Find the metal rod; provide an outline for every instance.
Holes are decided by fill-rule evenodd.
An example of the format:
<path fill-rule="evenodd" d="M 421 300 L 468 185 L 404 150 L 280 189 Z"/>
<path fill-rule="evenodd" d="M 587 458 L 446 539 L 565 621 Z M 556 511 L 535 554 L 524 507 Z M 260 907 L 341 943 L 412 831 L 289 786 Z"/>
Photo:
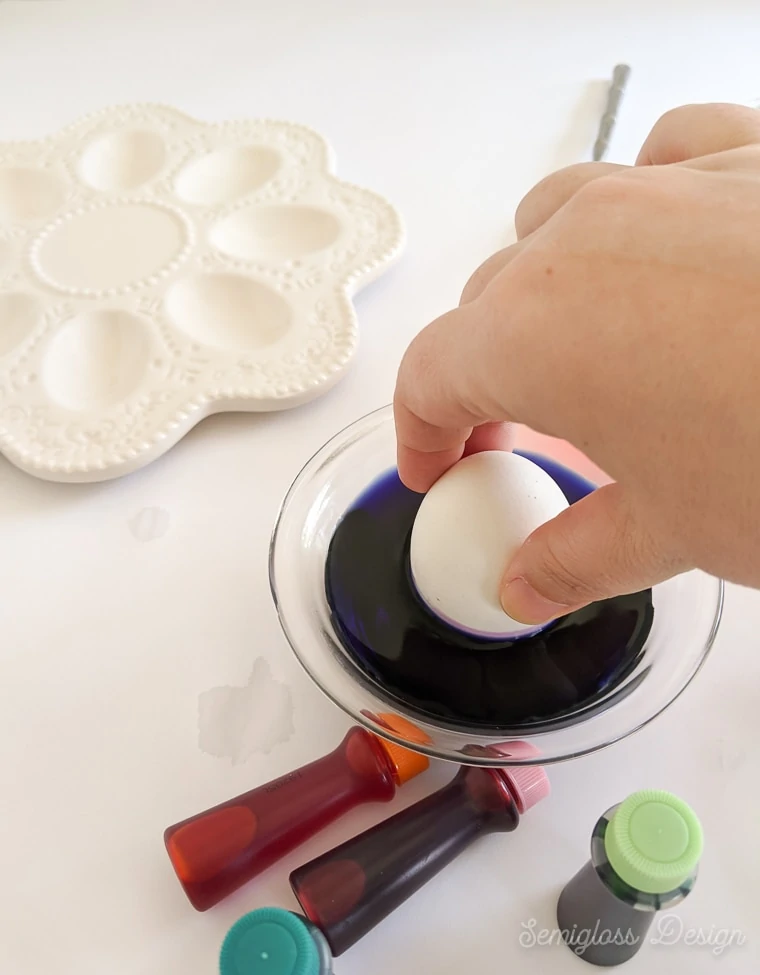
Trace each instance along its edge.
<path fill-rule="evenodd" d="M 596 141 L 594 145 L 592 159 L 599 162 L 605 158 L 616 122 L 618 112 L 631 72 L 630 66 L 622 63 L 614 67 L 611 84 L 609 88 L 605 110 L 601 118 Z"/>

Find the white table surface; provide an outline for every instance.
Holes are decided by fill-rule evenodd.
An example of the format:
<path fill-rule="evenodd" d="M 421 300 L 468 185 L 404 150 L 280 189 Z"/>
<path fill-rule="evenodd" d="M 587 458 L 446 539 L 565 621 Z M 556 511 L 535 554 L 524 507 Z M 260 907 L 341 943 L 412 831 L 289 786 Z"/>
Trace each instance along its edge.
<path fill-rule="evenodd" d="M 279 415 L 241 415 L 207 421 L 162 460 L 128 479 L 88 487 L 37 482 L 0 459 L 0 629 L 0 972 L 132 975 L 208 975 L 216 970 L 218 947 L 229 925 L 246 910 L 269 904 L 296 907 L 286 882 L 289 869 L 389 813 L 386 807 L 367 808 L 345 819 L 214 910 L 200 915 L 188 906 L 161 845 L 164 827 L 332 749 L 350 722 L 309 683 L 280 635 L 267 583 L 267 543 L 279 501 L 305 458 L 343 425 L 390 399 L 398 360 L 414 332 L 454 302 L 471 269 L 511 237 L 511 215 L 524 190 L 553 168 L 588 157 L 607 78 L 615 61 L 628 61 L 634 70 L 610 158 L 630 162 L 650 125 L 667 108 L 691 100 L 751 100 L 760 94 L 760 17 L 756 0 L 575 0 L 530 4 L 513 0 L 386 0 L 382 2 L 217 2 L 181 2 L 7 2 L 0 4 L 0 138 L 35 138 L 109 102 L 163 101 L 204 119 L 268 116 L 309 123 L 332 140 L 343 177 L 387 194 L 408 222 L 408 249 L 400 264 L 357 299 L 363 343 L 352 372 L 334 392 L 306 408 Z M 337 973 L 566 973 L 587 970 L 563 947 L 525 949 L 519 942 L 524 923 L 553 928 L 556 893 L 586 857 L 591 826 L 605 808 L 641 786 L 667 787 L 693 802 L 705 825 L 706 847 L 698 888 L 679 910 L 684 934 L 675 945 L 647 945 L 627 971 L 748 973 L 760 971 L 760 816 L 760 711 L 760 595 L 731 587 L 718 644 L 693 686 L 667 713 L 637 736 L 592 757 L 553 769 L 553 797 L 526 817 L 517 834 L 484 839 L 336 963 Z M 747 942 L 721 953 L 686 942 L 696 929 L 740 932 Z M 452 768 L 442 765 L 407 787 L 396 809 L 448 779 Z"/>

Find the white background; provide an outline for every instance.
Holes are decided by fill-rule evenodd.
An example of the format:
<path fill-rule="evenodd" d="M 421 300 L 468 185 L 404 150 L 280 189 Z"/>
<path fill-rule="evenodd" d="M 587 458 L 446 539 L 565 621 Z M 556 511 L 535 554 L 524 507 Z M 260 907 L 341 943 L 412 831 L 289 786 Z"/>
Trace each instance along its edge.
<path fill-rule="evenodd" d="M 513 0 L 302 2 L 101 2 L 7 2 L 0 5 L 0 139 L 38 137 L 110 102 L 163 101 L 204 119 L 269 116 L 310 124 L 326 135 L 336 149 L 340 175 L 386 194 L 406 217 L 409 239 L 403 262 L 357 299 L 363 344 L 350 376 L 327 397 L 294 413 L 210 419 L 154 466 L 119 482 L 84 487 L 40 483 L 0 461 L 0 972 L 127 975 L 209 975 L 227 927 L 246 910 L 269 903 L 295 907 L 286 882 L 288 870 L 388 813 L 382 806 L 355 813 L 208 914 L 192 911 L 172 873 L 162 845 L 163 827 L 322 754 L 334 746 L 350 723 L 307 681 L 280 636 L 266 581 L 267 543 L 279 501 L 308 455 L 347 422 L 390 400 L 397 361 L 414 332 L 454 303 L 472 268 L 510 238 L 513 208 L 532 183 L 556 167 L 588 157 L 612 64 L 628 61 L 634 70 L 610 158 L 629 163 L 651 124 L 667 108 L 691 100 L 750 100 L 760 96 L 760 13 L 756 0 L 585 0 L 532 3 Z M 760 969 L 759 894 L 760 595 L 730 588 L 723 629 L 709 662 L 687 694 L 647 730 L 605 752 L 552 770 L 553 796 L 527 816 L 515 835 L 486 838 L 335 964 L 338 973 L 561 973 L 586 970 L 564 947 L 524 949 L 518 943 L 523 921 L 551 927 L 557 891 L 586 858 L 590 830 L 600 812 L 638 787 L 668 787 L 693 803 L 705 824 L 706 848 L 698 888 L 678 912 L 686 927 L 740 929 L 748 942 L 715 958 L 708 947 L 647 946 L 626 971 L 751 973 Z M 414 800 L 451 776 L 441 765 L 406 788 L 399 804 Z M 244 689 L 258 659 L 254 686 Z"/>

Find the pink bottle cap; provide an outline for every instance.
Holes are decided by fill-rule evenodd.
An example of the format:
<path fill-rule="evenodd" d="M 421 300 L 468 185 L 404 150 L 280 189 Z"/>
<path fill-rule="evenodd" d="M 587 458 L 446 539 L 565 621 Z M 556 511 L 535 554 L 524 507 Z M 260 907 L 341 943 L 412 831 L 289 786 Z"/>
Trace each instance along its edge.
<path fill-rule="evenodd" d="M 501 770 L 510 785 L 519 813 L 522 815 L 551 793 L 551 787 L 547 774 L 542 766 L 527 766 L 523 767 L 506 768 Z"/>
<path fill-rule="evenodd" d="M 500 767 L 499 771 L 507 781 L 513 794 L 519 813 L 523 814 L 551 793 L 551 786 L 545 770 L 541 765 Z M 521 740 L 511 740 L 500 743 L 491 744 L 480 749 L 470 748 L 471 754 L 477 750 L 478 754 L 508 757 L 517 760 L 540 757 L 541 751 L 533 743 Z"/>

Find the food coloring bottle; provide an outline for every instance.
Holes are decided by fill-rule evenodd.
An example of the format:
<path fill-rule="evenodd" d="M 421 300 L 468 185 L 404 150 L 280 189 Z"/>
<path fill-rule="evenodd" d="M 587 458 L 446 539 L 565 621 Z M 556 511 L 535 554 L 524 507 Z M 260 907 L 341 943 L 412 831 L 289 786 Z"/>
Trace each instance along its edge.
<path fill-rule="evenodd" d="M 221 949 L 219 964 L 220 975 L 332 975 L 332 957 L 326 940 L 318 928 L 300 915 L 278 908 L 269 907 L 253 911 L 240 918 L 227 933 Z"/>
<path fill-rule="evenodd" d="M 487 833 L 512 831 L 517 827 L 521 815 L 549 793 L 549 781 L 541 766 L 506 769 L 462 767 L 449 785 L 291 873 L 290 883 L 306 917 L 322 931 L 335 957 L 344 952 L 468 847 L 476 838 Z"/>
<path fill-rule="evenodd" d="M 383 739 L 358 726 L 350 729 L 343 741 L 333 752 L 291 773 L 167 828 L 164 835 L 165 845 L 176 874 L 192 905 L 200 912 L 210 908 L 325 827 L 360 804 L 373 801 L 386 802 L 393 798 L 398 787 L 427 768 L 430 763 L 425 756 Z M 410 740 L 419 739 L 419 730 L 396 715 L 383 715 L 383 720 L 389 728 Z"/>
<path fill-rule="evenodd" d="M 646 790 L 634 794 L 606 812 L 597 822 L 592 835 L 590 859 L 562 890 L 557 907 L 557 920 L 564 941 L 578 956 L 595 965 L 610 967 L 626 962 L 639 951 L 657 911 L 672 908 L 683 900 L 693 888 L 703 844 L 702 830 L 696 815 L 686 803 L 666 791 Z"/>

